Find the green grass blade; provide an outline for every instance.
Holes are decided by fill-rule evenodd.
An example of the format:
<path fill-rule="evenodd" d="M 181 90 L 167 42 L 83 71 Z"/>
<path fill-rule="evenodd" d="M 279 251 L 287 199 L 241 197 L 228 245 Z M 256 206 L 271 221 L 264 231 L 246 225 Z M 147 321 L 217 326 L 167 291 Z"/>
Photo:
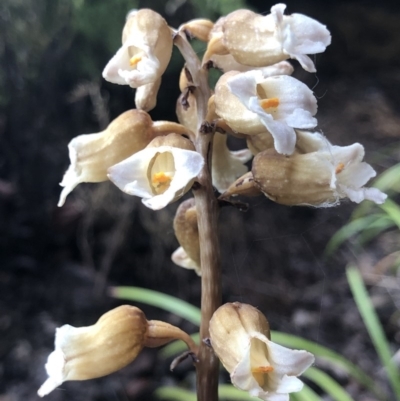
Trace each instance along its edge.
<path fill-rule="evenodd" d="M 201 319 L 201 314 L 200 309 L 190 304 L 175 297 L 159 292 L 152 290 L 136 287 L 112 287 L 110 290 L 110 295 L 116 298 L 139 302 L 160 308 L 177 315 L 199 326 Z"/>
<path fill-rule="evenodd" d="M 355 220 L 351 221 L 345 225 L 335 233 L 328 243 L 325 250 L 325 256 L 329 256 L 344 242 L 354 235 L 360 232 L 365 229 L 377 219 L 384 215 L 381 213 L 375 213 L 375 214 L 364 216 L 366 217 L 361 217 Z"/>
<path fill-rule="evenodd" d="M 400 193 L 400 182 L 399 178 L 400 174 L 400 163 L 393 166 L 382 173 L 379 176 L 374 182 L 372 186 L 377 188 L 383 191 L 388 191 L 392 190 Z"/>
<path fill-rule="evenodd" d="M 255 401 L 259 400 L 259 398 L 251 396 L 250 396 L 248 392 L 235 388 L 233 385 L 227 385 L 229 384 L 225 385 L 219 385 L 218 390 L 219 398 L 220 400 L 241 401 Z"/>
<path fill-rule="evenodd" d="M 396 203 L 390 199 L 388 199 L 381 205 L 378 206 L 387 213 L 387 214 L 393 221 L 397 226 L 400 230 L 400 206 Z"/>
<path fill-rule="evenodd" d="M 383 215 L 385 216 L 379 217 L 367 227 L 364 231 L 360 232 L 359 237 L 359 242 L 361 245 L 366 243 L 373 239 L 382 232 L 389 228 L 390 228 L 395 225 L 394 221 L 389 217 L 387 215 Z"/>
<path fill-rule="evenodd" d="M 392 362 L 390 348 L 382 327 L 367 291 L 360 273 L 356 267 L 352 266 L 347 268 L 346 272 L 348 281 L 357 306 L 372 341 L 380 359 L 387 372 L 392 388 L 396 396 L 397 400 L 400 400 L 400 378 L 399 371 L 394 363 Z"/>
<path fill-rule="evenodd" d="M 303 388 L 300 392 L 291 394 L 291 400 L 293 395 L 294 395 L 297 400 L 302 401 L 322 401 L 321 397 L 316 393 L 310 387 L 305 384 L 304 384 Z"/>
<path fill-rule="evenodd" d="M 303 372 L 303 376 L 306 377 L 317 385 L 329 395 L 336 401 L 354 401 L 354 399 L 345 391 L 343 387 L 327 374 L 319 369 L 312 367 Z"/>
<path fill-rule="evenodd" d="M 154 394 L 160 399 L 162 400 L 181 401 L 196 401 L 197 399 L 196 393 L 193 392 L 188 390 L 183 389 L 176 387 L 166 386 L 162 386 L 157 389 Z"/>
<path fill-rule="evenodd" d="M 285 333 L 273 331 L 271 333 L 272 340 L 277 343 L 284 346 L 296 349 L 303 349 L 312 353 L 320 360 L 328 363 L 336 368 L 338 368 L 350 375 L 361 384 L 381 399 L 383 394 L 383 390 L 377 386 L 373 379 L 362 370 L 348 360 L 348 359 L 329 349 L 312 341 L 300 337 Z"/>

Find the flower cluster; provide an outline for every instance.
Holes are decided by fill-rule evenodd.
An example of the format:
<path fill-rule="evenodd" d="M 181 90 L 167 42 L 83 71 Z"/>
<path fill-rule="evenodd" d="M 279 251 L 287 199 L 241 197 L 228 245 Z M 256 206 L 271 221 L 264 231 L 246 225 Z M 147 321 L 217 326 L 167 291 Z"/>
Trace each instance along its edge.
<path fill-rule="evenodd" d="M 301 14 L 285 15 L 285 4 L 276 4 L 268 15 L 260 15 L 248 10 L 237 10 L 213 23 L 203 19 L 188 21 L 176 30 L 170 27 L 162 16 L 149 9 L 135 10 L 128 14 L 122 37 L 122 46 L 105 67 L 102 77 L 111 82 L 136 88 L 135 108 L 120 115 L 102 132 L 77 136 L 69 144 L 70 166 L 64 176 L 59 206 L 63 205 L 68 194 L 80 183 L 110 181 L 127 194 L 141 197 L 144 205 L 154 210 L 158 210 L 179 199 L 192 188 L 206 187 L 213 196 L 209 176 L 221 202 L 229 203 L 231 197 L 264 195 L 273 201 L 285 205 L 304 205 L 316 207 L 332 207 L 345 198 L 358 203 L 366 199 L 381 204 L 387 196 L 377 189 L 364 187 L 376 172 L 364 160 L 364 148 L 358 143 L 340 147 L 332 144 L 317 130 L 317 100 L 310 88 L 292 76 L 293 66 L 286 60 L 294 59 L 308 72 L 316 72 L 315 64 L 309 56 L 324 52 L 332 39 L 326 27 L 317 21 Z M 249 305 L 235 303 L 224 305 L 215 312 L 210 324 L 210 336 L 213 349 L 229 373 L 233 384 L 266 401 L 287 401 L 290 393 L 301 390 L 303 384 L 297 377 L 314 362 L 314 357 L 307 352 L 290 350 L 271 342 L 268 322 L 261 312 Z M 44 396 L 66 380 L 82 380 L 101 376 L 119 369 L 131 362 L 144 347 L 159 346 L 174 338 L 185 340 L 194 353 L 196 348 L 187 334 L 162 322 L 147 321 L 142 311 L 125 305 L 106 314 L 93 326 L 81 328 L 64 326 L 57 331 L 54 352 L 50 355 L 46 367 L 49 377 L 39 391 L 39 395 Z M 174 219 L 174 231 L 180 246 L 171 257 L 175 264 L 202 274 L 203 248 L 198 230 L 204 216 L 192 197 L 181 204 Z M 168 66 L 174 43 L 186 59 L 179 83 L 181 94 L 175 107 L 179 123 L 168 121 L 153 121 L 148 112 L 155 108 L 162 75 Z M 186 37 L 195 37 L 207 43 L 207 49 L 200 62 Z M 223 72 L 212 91 L 208 86 L 207 73 L 210 68 L 216 68 Z M 241 138 L 247 147 L 233 151 L 228 147 L 231 137 Z M 218 204 L 214 197 L 210 203 Z"/>

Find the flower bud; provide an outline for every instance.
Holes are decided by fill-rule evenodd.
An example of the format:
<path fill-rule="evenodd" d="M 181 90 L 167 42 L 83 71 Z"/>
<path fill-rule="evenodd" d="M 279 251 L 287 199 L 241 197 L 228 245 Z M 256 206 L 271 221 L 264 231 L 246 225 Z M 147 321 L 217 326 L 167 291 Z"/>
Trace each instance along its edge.
<path fill-rule="evenodd" d="M 254 178 L 251 171 L 245 174 L 239 178 L 233 183 L 229 186 L 227 190 L 218 198 L 222 200 L 225 200 L 233 196 L 238 196 L 238 195 L 251 197 L 261 195 L 261 192 L 258 186 L 254 182 Z"/>
<path fill-rule="evenodd" d="M 187 22 L 179 27 L 179 31 L 183 31 L 187 32 L 190 36 L 194 37 L 204 42 L 207 42 L 210 32 L 214 26 L 213 22 L 207 19 L 194 19 Z"/>
<path fill-rule="evenodd" d="M 376 174 L 370 165 L 362 161 L 364 154 L 364 148 L 358 143 L 344 147 L 330 145 L 326 140 L 326 148 L 309 153 L 301 154 L 294 154 L 289 157 L 282 155 L 271 149 L 262 152 L 256 155 L 253 161 L 252 171 L 255 182 L 266 196 L 275 202 L 286 205 L 302 205 L 320 207 L 329 207 L 337 205 L 340 199 L 347 197 L 354 202 L 358 203 L 365 199 L 371 200 L 378 204 L 383 203 L 387 196 L 375 188 L 364 188 L 363 185 Z"/>
<path fill-rule="evenodd" d="M 314 361 L 313 355 L 305 351 L 291 350 L 274 343 L 270 339 L 270 333 L 268 321 L 262 313 L 250 305 L 235 302 L 223 305 L 214 313 L 210 323 L 210 334 L 211 344 L 215 352 L 230 375 L 233 385 L 243 390 L 249 391 L 250 395 L 258 397 L 264 400 L 281 399 L 288 399 L 288 393 L 299 391 L 303 388 L 303 383 L 295 377 L 303 373 Z"/>
<path fill-rule="evenodd" d="M 74 138 L 68 145 L 71 164 L 66 172 L 60 185 L 64 188 L 61 193 L 58 207 L 64 204 L 66 197 L 79 183 L 86 182 L 101 182 L 107 180 L 107 169 L 113 165 L 125 159 L 140 150 L 144 149 L 153 137 L 152 121 L 150 117 L 146 112 L 134 109 L 123 113 L 110 123 L 106 130 L 99 133 L 82 135 Z"/>
<path fill-rule="evenodd" d="M 146 148 L 123 161 L 109 168 L 108 173 L 109 179 L 123 191 L 129 194 L 141 197 L 144 204 L 154 210 L 158 210 L 183 196 L 191 187 L 204 165 L 204 159 L 200 154 L 194 151 L 193 144 L 188 140 L 176 134 L 172 134 L 156 138 Z"/>
<path fill-rule="evenodd" d="M 197 216 L 197 212 L 194 198 L 191 198 L 183 202 L 182 202 L 176 212 L 173 224 L 175 235 L 178 241 L 181 246 L 172 254 L 171 258 L 173 262 L 179 266 L 189 269 L 194 269 L 198 275 L 201 275 L 200 258 L 200 248 Z"/>
<path fill-rule="evenodd" d="M 165 20 L 157 13 L 149 9 L 134 10 L 129 14 L 123 31 L 122 40 L 122 46 L 106 66 L 103 72 L 103 77 L 110 82 L 123 85 L 127 84 L 133 88 L 137 88 L 141 86 L 154 82 L 161 77 L 167 67 L 171 57 L 173 44 L 172 33 Z"/>
<path fill-rule="evenodd" d="M 144 346 L 148 324 L 144 313 L 139 309 L 133 306 L 123 305 L 106 313 L 92 326 L 76 328 L 67 324 L 56 330 L 55 349 L 48 358 L 46 370 L 49 377 L 37 393 L 42 397 L 49 393 L 65 381 L 74 380 L 85 380 L 104 376 L 123 368 L 135 359 Z"/>

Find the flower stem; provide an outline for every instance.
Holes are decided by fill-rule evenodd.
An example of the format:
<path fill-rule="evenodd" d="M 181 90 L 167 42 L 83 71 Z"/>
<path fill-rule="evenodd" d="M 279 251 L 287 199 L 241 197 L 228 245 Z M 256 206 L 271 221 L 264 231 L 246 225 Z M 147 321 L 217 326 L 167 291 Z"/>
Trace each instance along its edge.
<path fill-rule="evenodd" d="M 197 209 L 200 249 L 201 271 L 201 315 L 200 338 L 203 340 L 209 337 L 209 322 L 214 312 L 221 304 L 221 280 L 219 242 L 217 221 L 218 217 L 218 202 L 213 191 L 211 172 L 212 145 L 215 129 L 206 121 L 207 105 L 211 92 L 208 83 L 208 70 L 203 68 L 196 54 L 186 38 L 183 32 L 178 32 L 175 37 L 174 42 L 179 49 L 185 59 L 188 72 L 188 80 L 194 89 L 193 93 L 196 98 L 198 126 L 195 142 L 196 151 L 200 153 L 206 162 L 203 169 L 198 177 L 198 183 L 193 189 Z M 197 370 L 197 401 L 218 401 L 219 360 L 211 348 L 201 341 L 199 346 Z"/>

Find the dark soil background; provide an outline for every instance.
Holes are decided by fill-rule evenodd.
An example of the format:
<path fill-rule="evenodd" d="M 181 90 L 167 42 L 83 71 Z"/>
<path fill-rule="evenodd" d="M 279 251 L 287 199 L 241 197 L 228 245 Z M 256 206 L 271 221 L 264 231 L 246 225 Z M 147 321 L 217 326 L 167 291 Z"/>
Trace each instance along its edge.
<path fill-rule="evenodd" d="M 177 203 L 157 212 L 147 210 L 138 199 L 123 194 L 110 184 L 82 184 L 71 194 L 62 208 L 56 206 L 60 190 L 58 184 L 69 163 L 67 145 L 75 135 L 100 131 L 121 112 L 133 107 L 134 92 L 129 88 L 106 83 L 101 77 L 102 69 L 120 45 L 120 33 L 126 12 L 133 7 L 152 7 L 164 15 L 172 27 L 197 16 L 217 17 L 210 0 L 198 5 L 185 1 L 160 1 L 2 0 L 0 7 L 0 401 L 37 400 L 36 390 L 46 378 L 44 363 L 53 346 L 55 328 L 67 323 L 75 326 L 92 325 L 101 314 L 122 303 L 107 296 L 107 287 L 114 285 L 131 285 L 158 290 L 199 305 L 200 292 L 199 279 L 194 273 L 175 266 L 169 257 L 178 245 L 172 230 L 172 222 Z M 242 213 L 231 207 L 221 211 L 221 238 L 223 261 L 224 301 L 250 302 L 266 314 L 273 329 L 299 335 L 329 347 L 350 359 L 387 388 L 385 376 L 350 293 L 345 276 L 345 266 L 354 260 L 364 273 L 376 273 L 374 266 L 383 256 L 399 248 L 392 233 L 386 233 L 355 254 L 350 243 L 344 246 L 330 259 L 323 258 L 323 251 L 331 236 L 347 221 L 356 205 L 346 202 L 334 209 L 290 208 L 274 204 L 265 198 L 256 198 L 250 202 L 249 212 Z M 304 13 L 326 24 L 332 32 L 333 40 L 325 53 L 316 57 L 318 74 L 309 74 L 297 68 L 296 76 L 312 87 L 319 99 L 319 127 L 332 142 L 343 146 L 359 141 L 366 147 L 366 159 L 379 172 L 399 161 L 400 116 L 398 112 L 400 101 L 400 6 L 384 1 L 294 1 L 287 1 L 288 13 Z M 143 352 L 130 366 L 108 377 L 85 382 L 67 382 L 46 398 L 53 401 L 153 400 L 153 390 L 164 383 L 191 387 L 194 382 L 194 370 L 188 363 L 170 374 L 167 361 L 160 359 L 155 350 Z M 393 276 L 391 291 L 377 275 L 369 288 L 394 353 L 400 348 L 400 302 L 398 279 Z M 177 53 L 164 77 L 157 108 L 151 113 L 154 119 L 173 119 L 178 78 L 182 61 Z M 145 305 L 139 305 L 149 318 L 168 321 L 194 333 L 197 328 L 175 316 Z M 373 397 L 346 377 L 327 369 L 359 401 L 373 401 Z M 260 12 L 267 12 L 273 3 L 253 0 L 247 4 Z"/>

